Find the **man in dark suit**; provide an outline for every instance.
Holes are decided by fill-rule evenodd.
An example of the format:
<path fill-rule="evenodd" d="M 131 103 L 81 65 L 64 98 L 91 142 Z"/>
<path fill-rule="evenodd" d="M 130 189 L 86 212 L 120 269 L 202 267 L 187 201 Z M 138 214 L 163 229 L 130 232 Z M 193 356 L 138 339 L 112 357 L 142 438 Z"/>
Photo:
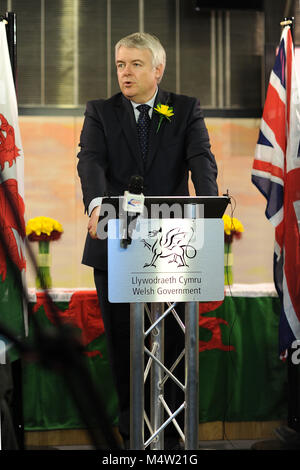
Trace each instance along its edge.
<path fill-rule="evenodd" d="M 138 175 L 143 176 L 144 186 L 143 193 L 147 196 L 184 196 L 189 194 L 188 185 L 189 170 L 197 195 L 217 195 L 217 166 L 210 148 L 210 141 L 198 100 L 193 98 L 164 91 L 158 87 L 163 75 L 166 61 L 164 49 L 157 38 L 145 33 L 135 33 L 117 42 L 115 51 L 117 74 L 121 92 L 106 100 L 95 100 L 87 103 L 85 118 L 80 140 L 78 171 L 81 181 L 85 209 L 89 216 L 88 229 L 82 263 L 94 267 L 94 276 L 107 337 L 110 357 L 120 404 L 119 427 L 120 431 L 125 440 L 129 438 L 129 378 L 130 374 L 129 353 L 129 304 L 109 304 L 107 297 L 107 260 L 106 241 L 97 239 L 96 233 L 102 199 L 104 195 L 116 196 L 123 195 L 128 186 L 131 176 Z M 155 111 L 158 105 L 166 105 L 164 109 L 172 115 L 169 119 Z M 143 134 L 143 139 L 139 141 L 139 135 Z M 139 106 L 147 104 L 147 109 Z M 174 345 L 179 340 L 173 338 Z"/>

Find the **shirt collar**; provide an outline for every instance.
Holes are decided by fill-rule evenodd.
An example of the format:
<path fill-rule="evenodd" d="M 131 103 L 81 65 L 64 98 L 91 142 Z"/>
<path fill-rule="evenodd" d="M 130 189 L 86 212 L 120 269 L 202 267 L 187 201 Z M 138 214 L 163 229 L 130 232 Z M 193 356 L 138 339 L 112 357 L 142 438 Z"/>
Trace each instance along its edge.
<path fill-rule="evenodd" d="M 150 106 L 152 110 L 153 106 L 154 108 L 154 104 L 158 91 L 158 87 L 154 95 L 150 100 L 145 103 L 142 104 L 146 104 Z M 134 109 L 135 109 L 142 103 L 137 103 L 133 101 L 131 101 L 131 103 Z"/>

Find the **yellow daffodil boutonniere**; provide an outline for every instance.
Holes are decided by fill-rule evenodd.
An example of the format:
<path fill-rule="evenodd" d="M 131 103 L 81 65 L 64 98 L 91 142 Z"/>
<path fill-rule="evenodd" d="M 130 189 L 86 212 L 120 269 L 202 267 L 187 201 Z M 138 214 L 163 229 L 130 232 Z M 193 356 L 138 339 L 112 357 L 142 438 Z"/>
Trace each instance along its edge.
<path fill-rule="evenodd" d="M 160 115 L 160 118 L 157 130 L 157 133 L 159 130 L 163 119 L 167 119 L 170 121 L 171 116 L 174 116 L 173 107 L 159 103 L 155 109 L 154 107 L 154 111 Z"/>

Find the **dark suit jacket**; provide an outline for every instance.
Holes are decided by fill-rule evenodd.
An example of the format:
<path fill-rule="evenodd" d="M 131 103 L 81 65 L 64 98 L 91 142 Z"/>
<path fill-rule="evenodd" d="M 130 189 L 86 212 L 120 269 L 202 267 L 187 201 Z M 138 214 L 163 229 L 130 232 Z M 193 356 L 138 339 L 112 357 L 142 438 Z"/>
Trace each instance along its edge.
<path fill-rule="evenodd" d="M 139 149 L 135 118 L 132 104 L 120 92 L 107 100 L 94 100 L 87 103 L 85 118 L 80 140 L 79 162 L 77 167 L 82 187 L 84 205 L 86 211 L 93 198 L 109 195 L 124 195 L 132 175 L 141 175 L 144 180 L 144 196 L 188 196 L 188 171 L 190 171 L 197 196 L 218 195 L 218 190 L 216 181 L 217 169 L 215 159 L 210 149 L 209 138 L 199 103 L 195 98 L 169 93 L 159 89 L 154 106 L 159 103 L 166 104 L 173 107 L 174 115 L 168 120 L 164 119 L 157 133 L 160 116 L 153 111 L 149 141 L 149 151 L 145 165 L 142 159 Z M 102 270 L 107 268 L 106 247 L 104 241 L 91 239 L 87 234 L 82 263 Z"/>

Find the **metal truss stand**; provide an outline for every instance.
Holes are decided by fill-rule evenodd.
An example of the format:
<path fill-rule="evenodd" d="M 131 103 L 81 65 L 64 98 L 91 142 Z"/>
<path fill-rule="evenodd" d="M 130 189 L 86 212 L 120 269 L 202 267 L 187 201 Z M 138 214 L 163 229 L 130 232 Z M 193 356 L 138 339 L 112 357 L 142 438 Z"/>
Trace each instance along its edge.
<path fill-rule="evenodd" d="M 163 304 L 152 303 L 150 310 L 146 303 L 131 304 L 131 422 L 131 449 L 142 450 L 150 446 L 150 450 L 164 450 L 164 429 L 169 425 L 174 425 L 178 433 L 178 438 L 182 440 L 185 450 L 198 450 L 198 433 L 199 399 L 198 395 L 199 387 L 198 383 L 199 369 L 199 317 L 198 302 L 190 302 L 185 304 L 185 326 L 176 312 L 176 303 L 168 304 L 168 308 L 163 312 Z M 167 315 L 174 315 L 180 327 L 185 334 L 185 347 L 171 367 L 167 369 L 164 364 L 164 320 Z M 173 380 L 178 387 L 184 392 L 184 401 L 173 413 L 164 399 L 164 385 L 167 380 Z M 150 417 L 146 415 L 144 399 L 144 383 L 150 373 Z M 173 372 L 181 360 L 185 360 L 185 383 L 181 383 Z M 183 431 L 177 423 L 176 418 L 179 413 L 185 413 Z M 144 332 L 144 318 L 145 310 L 152 325 Z M 144 423 L 148 428 L 150 436 L 145 443 L 144 439 Z M 145 342 L 150 335 L 150 349 L 146 347 Z M 165 415 L 169 416 L 164 419 Z"/>
<path fill-rule="evenodd" d="M 199 372 L 199 313 L 198 302 L 186 302 L 185 307 L 185 325 L 181 320 L 176 311 L 176 303 L 168 303 L 168 308 L 164 311 L 164 303 L 151 303 L 149 309 L 148 304 L 140 303 L 131 304 L 131 376 L 130 380 L 131 386 L 131 426 L 130 433 L 131 439 L 130 443 L 131 449 L 142 450 L 150 447 L 151 450 L 164 450 L 164 430 L 168 425 L 175 426 L 178 433 L 178 438 L 183 441 L 185 450 L 198 450 L 199 386 L 198 382 Z M 164 320 L 167 315 L 174 315 L 185 336 L 185 347 L 169 370 L 164 364 Z M 173 380 L 178 387 L 184 392 L 184 401 L 176 410 L 171 411 L 164 397 L 164 385 L 167 380 Z M 144 384 L 150 372 L 150 417 L 145 413 L 144 392 Z M 185 383 L 181 383 L 173 372 L 181 360 L 185 360 Z M 184 431 L 180 427 L 176 419 L 178 413 L 184 413 Z M 197 218 L 197 205 L 191 205 L 188 217 Z M 145 332 L 144 327 L 144 319 L 145 311 L 149 318 L 151 326 Z M 147 426 L 151 435 L 145 443 L 144 439 L 144 422 Z M 144 343 L 150 338 L 150 350 Z"/>

